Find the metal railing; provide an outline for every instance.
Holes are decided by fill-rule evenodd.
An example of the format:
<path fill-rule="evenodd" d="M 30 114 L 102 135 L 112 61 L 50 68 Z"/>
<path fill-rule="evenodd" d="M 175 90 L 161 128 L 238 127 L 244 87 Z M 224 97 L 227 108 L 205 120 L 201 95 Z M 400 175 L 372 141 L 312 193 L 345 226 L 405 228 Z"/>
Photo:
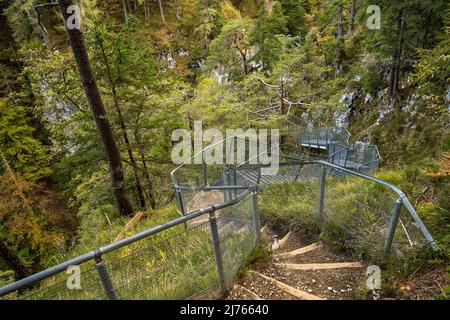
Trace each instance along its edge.
<path fill-rule="evenodd" d="M 329 145 L 334 143 L 349 144 L 350 134 L 347 129 L 343 128 L 321 127 L 323 128 L 311 128 L 307 130 L 307 132 L 299 137 L 299 143 L 301 146 L 317 148 L 328 150 Z"/>
<path fill-rule="evenodd" d="M 338 143 L 329 145 L 328 153 L 328 162 L 346 168 L 353 169 L 359 171 L 366 171 L 364 172 L 374 171 L 378 169 L 381 161 L 381 158 L 378 149 L 376 145 L 359 144 L 351 145 L 346 145 Z"/>
<path fill-rule="evenodd" d="M 10 299 L 183 299 L 196 297 L 201 294 L 215 292 L 210 297 L 221 296 L 234 279 L 245 259 L 259 242 L 260 236 L 259 218 L 256 204 L 257 190 L 256 186 L 250 186 L 239 194 L 225 202 L 207 206 L 161 225 L 152 228 L 125 239 L 94 250 L 4 287 L 0 288 L 0 295 Z M 68 289 L 66 270 L 74 266 L 80 266 L 81 289 Z M 150 241 L 168 231 L 173 231 L 157 241 Z M 225 210 L 231 213 L 225 215 Z M 125 255 L 128 250 L 132 252 Z"/>
<path fill-rule="evenodd" d="M 264 186 L 261 171 L 266 165 L 255 163 L 248 156 L 244 163 L 233 165 L 191 165 L 187 162 L 174 170 L 171 174 L 181 217 L 122 240 L 97 249 L 4 287 L 0 289 L 0 295 L 7 299 L 187 299 L 201 296 L 210 298 L 221 296 L 231 285 L 243 263 L 260 241 L 260 212 L 271 210 L 266 201 L 288 196 L 301 205 L 293 211 L 306 223 L 309 219 L 318 226 L 323 234 L 346 243 L 348 247 L 365 246 L 367 250 L 382 251 L 384 256 L 394 255 L 406 257 L 407 248 L 420 249 L 427 245 L 435 247 L 434 240 L 404 193 L 392 184 L 324 161 L 306 161 L 280 155 L 282 159 L 278 174 L 272 175 Z M 81 289 L 68 289 L 68 276 L 65 271 L 72 266 L 80 266 Z M 277 206 L 272 214 L 289 209 L 287 201 Z M 203 153 L 218 143 L 203 149 Z M 360 188 L 373 184 L 374 188 Z M 261 195 L 258 187 L 265 187 Z M 357 191 L 350 189 L 356 184 Z"/>
<path fill-rule="evenodd" d="M 299 137 L 299 145 L 303 147 L 326 150 L 327 154 L 326 158 L 330 163 L 338 165 L 342 167 L 359 171 L 370 172 L 378 169 L 381 161 L 381 157 L 378 149 L 376 145 L 371 145 L 362 143 L 350 144 L 350 133 L 344 128 L 325 128 L 310 128 L 304 134 Z"/>

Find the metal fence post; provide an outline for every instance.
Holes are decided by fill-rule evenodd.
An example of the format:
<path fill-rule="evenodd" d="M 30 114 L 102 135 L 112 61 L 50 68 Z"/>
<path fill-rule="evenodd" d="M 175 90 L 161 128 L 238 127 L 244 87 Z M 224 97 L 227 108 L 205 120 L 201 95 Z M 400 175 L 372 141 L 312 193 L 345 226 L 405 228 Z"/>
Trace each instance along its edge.
<path fill-rule="evenodd" d="M 402 201 L 403 200 L 399 199 L 395 202 L 395 208 L 393 214 L 391 218 L 390 225 L 388 233 L 386 240 L 385 249 L 385 256 L 388 256 L 390 252 L 392 246 L 393 240 L 401 212 L 402 205 Z"/>
<path fill-rule="evenodd" d="M 321 228 L 324 216 L 324 208 L 325 192 L 326 174 L 326 170 L 325 166 L 322 166 L 321 170 L 320 181 L 320 190 L 319 199 L 318 216 L 318 220 L 317 218 L 319 228 Z"/>
<path fill-rule="evenodd" d="M 232 169 L 228 167 L 227 170 L 227 180 L 229 185 L 232 185 L 231 170 Z M 229 192 L 229 199 L 227 200 L 232 200 L 232 197 L 233 193 L 231 189 L 227 192 Z"/>
<path fill-rule="evenodd" d="M 218 275 L 221 297 L 225 294 L 226 287 L 225 283 L 225 279 L 223 265 L 222 252 L 221 254 L 220 241 L 218 231 L 216 218 L 215 211 L 212 211 L 209 216 L 209 221 L 213 247 L 215 258 Z"/>
<path fill-rule="evenodd" d="M 204 160 L 203 162 L 203 174 L 204 186 L 207 186 L 208 185 L 207 170 L 206 162 Z"/>
<path fill-rule="evenodd" d="M 94 259 L 95 261 L 95 268 L 96 268 L 100 278 L 102 285 L 109 300 L 118 300 L 118 298 L 114 288 L 113 284 L 106 267 L 100 251 L 96 250 L 97 254 Z"/>
<path fill-rule="evenodd" d="M 261 240 L 261 228 L 260 215 L 258 209 L 258 189 L 255 189 L 253 193 L 252 199 L 253 201 L 253 219 L 255 231 L 255 246 L 259 245 Z"/>
<path fill-rule="evenodd" d="M 236 186 L 237 184 L 237 172 L 235 168 L 233 170 L 233 185 Z M 238 194 L 238 193 L 237 189 L 234 189 L 234 198 L 236 198 Z"/>
<path fill-rule="evenodd" d="M 229 185 L 228 178 L 228 168 L 225 168 L 222 173 L 223 178 L 224 186 L 228 186 Z M 229 201 L 230 199 L 229 195 L 229 191 L 228 190 L 224 190 L 224 198 L 225 202 Z"/>
<path fill-rule="evenodd" d="M 178 204 L 180 211 L 181 215 L 184 216 L 185 214 L 184 206 L 182 196 L 180 191 L 179 188 L 175 187 L 175 190 L 176 200 Z"/>

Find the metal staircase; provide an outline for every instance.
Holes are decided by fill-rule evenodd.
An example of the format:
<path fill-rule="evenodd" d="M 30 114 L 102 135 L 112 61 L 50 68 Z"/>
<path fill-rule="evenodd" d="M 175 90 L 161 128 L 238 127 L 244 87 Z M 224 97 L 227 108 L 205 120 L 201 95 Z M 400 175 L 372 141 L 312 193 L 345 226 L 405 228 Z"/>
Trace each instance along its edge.
<path fill-rule="evenodd" d="M 359 172 L 368 172 L 377 170 L 380 164 L 381 158 L 378 149 L 376 145 L 362 143 L 350 144 L 350 133 L 344 128 L 332 128 L 325 127 L 321 128 L 310 128 L 302 135 L 298 139 L 298 143 L 302 148 L 312 150 L 317 149 L 322 150 L 326 150 L 326 160 L 331 163 L 347 169 L 355 170 Z"/>
<path fill-rule="evenodd" d="M 404 193 L 392 184 L 326 161 L 297 159 L 280 154 L 278 174 L 262 177 L 261 170 L 266 164 L 246 162 L 240 165 L 228 165 L 184 164 L 175 169 L 171 175 L 177 203 L 182 216 L 119 241 L 108 244 L 11 284 L 0 288 L 0 299 L 189 299 L 199 297 L 221 297 L 232 286 L 241 267 L 261 240 L 260 208 L 264 203 L 260 200 L 288 195 L 297 200 L 302 199 L 302 204 L 291 213 L 311 222 L 323 233 L 333 237 L 337 231 L 345 238 L 348 246 L 364 246 L 368 253 L 368 261 L 382 253 L 386 259 L 406 259 L 415 252 L 437 247 L 433 238 Z M 356 192 L 345 187 L 336 193 L 334 188 L 343 178 L 351 184 L 372 184 L 378 187 Z M 322 145 L 329 150 L 339 135 L 325 135 L 325 139 L 308 139 L 310 147 Z M 76 274 L 82 283 L 80 289 L 70 288 L 70 270 L 74 267 L 79 268 Z M 355 163 L 368 164 L 366 160 L 355 153 Z M 202 155 L 218 144 L 225 144 L 225 140 L 201 150 Z M 270 192 L 271 188 L 277 186 L 283 189 Z M 287 209 L 279 205 L 275 210 L 281 211 Z"/>

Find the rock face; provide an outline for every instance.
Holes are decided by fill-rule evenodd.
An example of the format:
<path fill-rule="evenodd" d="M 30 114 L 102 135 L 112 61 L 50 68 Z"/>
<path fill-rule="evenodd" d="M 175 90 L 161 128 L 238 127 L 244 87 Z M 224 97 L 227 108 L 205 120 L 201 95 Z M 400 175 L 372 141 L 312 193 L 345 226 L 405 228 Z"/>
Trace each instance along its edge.
<path fill-rule="evenodd" d="M 197 193 L 190 202 L 186 205 L 187 212 L 192 212 L 196 210 L 204 208 L 212 205 L 216 205 L 220 204 L 224 202 L 224 196 L 222 192 L 218 191 L 212 191 L 204 192 L 206 191 L 202 191 L 198 193 Z"/>
<path fill-rule="evenodd" d="M 224 202 L 224 196 L 222 192 L 218 191 L 201 191 L 195 195 L 191 201 L 186 205 L 187 212 L 190 213 L 197 210 L 214 205 L 218 205 Z M 190 220 L 188 224 L 193 227 L 206 223 L 209 219 L 209 215 L 206 214 L 192 220 Z M 216 210 L 216 217 L 221 217 L 223 213 L 223 210 Z"/>
<path fill-rule="evenodd" d="M 216 212 L 217 223 L 219 236 L 223 237 L 232 234 L 239 234 L 248 231 L 249 227 L 246 223 L 234 220 L 234 216 L 232 211 L 229 207 L 224 209 L 218 210 Z M 190 212 L 210 206 L 224 203 L 224 196 L 222 192 L 218 191 L 209 191 L 207 192 L 203 191 L 196 194 L 193 198 L 187 205 L 187 212 Z M 188 222 L 189 227 L 193 228 L 198 226 L 205 229 L 209 228 L 209 215 L 205 214 Z"/>

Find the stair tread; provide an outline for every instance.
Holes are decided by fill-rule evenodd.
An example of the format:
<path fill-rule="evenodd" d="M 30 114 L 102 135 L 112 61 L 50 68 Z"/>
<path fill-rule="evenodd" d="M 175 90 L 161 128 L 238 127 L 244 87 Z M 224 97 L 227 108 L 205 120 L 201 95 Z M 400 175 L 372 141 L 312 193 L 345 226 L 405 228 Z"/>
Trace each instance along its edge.
<path fill-rule="evenodd" d="M 277 266 L 294 270 L 314 270 L 335 269 L 358 268 L 362 268 L 366 266 L 362 263 L 360 262 L 344 262 L 340 263 L 320 263 L 300 264 L 278 263 L 274 264 Z"/>
<path fill-rule="evenodd" d="M 269 281 L 273 284 L 274 284 L 279 288 L 291 295 L 303 300 L 326 300 L 320 297 L 298 289 L 291 286 L 285 283 L 275 279 L 267 276 L 259 272 L 251 270 L 250 272 Z"/>
<path fill-rule="evenodd" d="M 276 257 L 284 258 L 285 257 L 294 257 L 317 249 L 322 247 L 323 246 L 321 242 L 317 242 L 307 246 L 299 248 L 295 250 L 283 253 L 277 254 Z"/>

